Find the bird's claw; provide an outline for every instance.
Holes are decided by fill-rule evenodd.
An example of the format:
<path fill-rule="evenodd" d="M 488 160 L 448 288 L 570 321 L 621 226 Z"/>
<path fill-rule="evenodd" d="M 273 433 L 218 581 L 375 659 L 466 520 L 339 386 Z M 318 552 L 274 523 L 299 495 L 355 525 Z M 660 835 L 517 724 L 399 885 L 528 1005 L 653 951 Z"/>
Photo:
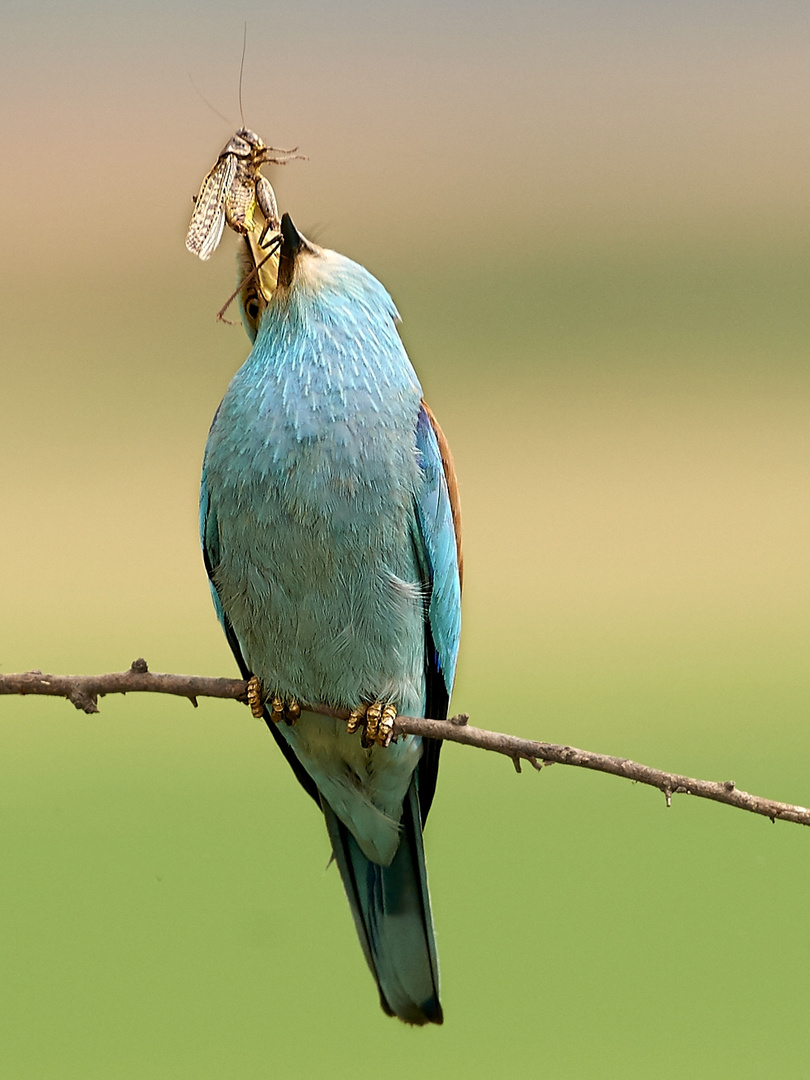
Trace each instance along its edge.
<path fill-rule="evenodd" d="M 386 704 L 383 708 L 377 730 L 377 740 L 378 744 L 384 747 L 388 747 L 394 739 L 394 726 L 397 714 L 396 707 L 392 704 Z"/>
<path fill-rule="evenodd" d="M 301 712 L 301 708 L 296 699 L 292 697 L 285 699 L 277 695 L 273 695 L 270 700 L 271 712 L 271 721 L 277 724 L 283 720 L 289 725 L 294 724 L 300 716 Z"/>
<path fill-rule="evenodd" d="M 270 710 L 270 719 L 276 724 L 283 720 L 291 725 L 300 717 L 301 708 L 297 700 L 291 697 L 286 700 L 274 694 L 269 700 Z M 254 717 L 261 719 L 265 714 L 263 689 L 260 681 L 256 676 L 252 676 L 247 685 L 247 700 Z"/>
<path fill-rule="evenodd" d="M 247 683 L 247 702 L 251 710 L 253 716 L 258 719 L 263 718 L 264 712 L 262 697 L 262 690 L 260 681 L 256 676 L 252 676 Z"/>
<path fill-rule="evenodd" d="M 366 706 L 362 706 L 352 709 L 346 727 L 347 733 L 354 734 L 358 729 L 364 725 Z"/>
<path fill-rule="evenodd" d="M 393 740 L 394 724 L 397 713 L 396 708 L 393 704 L 377 701 L 369 705 L 362 705 L 352 710 L 347 725 L 347 731 L 350 735 L 362 728 L 361 742 L 364 748 L 369 748 L 376 744 L 383 747 L 389 746 Z"/>

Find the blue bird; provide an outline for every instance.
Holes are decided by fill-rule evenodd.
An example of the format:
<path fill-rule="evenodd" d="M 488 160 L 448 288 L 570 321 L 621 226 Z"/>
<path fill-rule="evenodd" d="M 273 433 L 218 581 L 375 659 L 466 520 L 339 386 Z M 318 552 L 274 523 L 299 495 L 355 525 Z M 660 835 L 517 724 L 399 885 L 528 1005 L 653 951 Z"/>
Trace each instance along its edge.
<path fill-rule="evenodd" d="M 411 1024 L 442 1023 L 438 969 L 421 832 L 435 791 L 440 742 L 412 736 L 389 739 L 394 713 L 446 718 L 460 635 L 461 551 L 457 486 L 448 445 L 428 406 L 397 331 L 398 314 L 388 293 L 368 271 L 346 257 L 305 240 L 286 213 L 281 220 L 277 276 L 270 286 L 245 285 L 240 298 L 244 323 L 253 341 L 252 351 L 233 379 L 213 420 L 205 452 L 201 490 L 201 537 L 215 608 L 244 677 L 251 680 L 254 710 L 263 717 L 299 781 L 322 810 L 364 955 L 375 978 L 383 1011 Z M 307 702 L 353 711 L 349 723 L 306 711 Z M 247 266 L 256 266 L 256 255 L 245 254 Z"/>

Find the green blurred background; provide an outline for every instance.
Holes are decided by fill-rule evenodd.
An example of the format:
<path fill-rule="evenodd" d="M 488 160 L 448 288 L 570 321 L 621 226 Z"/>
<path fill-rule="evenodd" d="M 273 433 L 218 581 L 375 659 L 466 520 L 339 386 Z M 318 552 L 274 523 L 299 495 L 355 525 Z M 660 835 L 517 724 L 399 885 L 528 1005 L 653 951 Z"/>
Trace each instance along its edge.
<path fill-rule="evenodd" d="M 362 261 L 386 283 L 404 315 L 403 336 L 456 454 L 465 511 L 465 629 L 455 704 L 481 725 L 630 757 L 793 802 L 810 803 L 810 540 L 808 376 L 810 10 L 798 2 L 595 2 L 350 4 L 76 3 L 7 0 L 0 16 L 2 323 L 0 662 L 3 671 L 107 672 L 144 655 L 154 670 L 233 675 L 234 665 L 212 612 L 196 536 L 197 477 L 209 420 L 248 344 L 213 318 L 234 282 L 232 236 L 205 266 L 183 250 L 192 194 L 239 120 L 237 88 L 243 21 L 248 23 L 244 121 L 277 146 L 299 145 L 310 159 L 270 172 L 281 204 L 307 234 Z M 683 797 L 668 811 L 657 792 L 563 767 L 517 777 L 507 761 L 450 745 L 426 837 L 448 1017 L 443 1029 L 407 1030 L 379 1012 L 320 821 L 260 726 L 238 705 L 129 696 L 90 718 L 55 700 L 0 700 L 0 1074 L 15 1080 L 427 1077 L 807 1077 L 810 1073 L 807 832 Z"/>

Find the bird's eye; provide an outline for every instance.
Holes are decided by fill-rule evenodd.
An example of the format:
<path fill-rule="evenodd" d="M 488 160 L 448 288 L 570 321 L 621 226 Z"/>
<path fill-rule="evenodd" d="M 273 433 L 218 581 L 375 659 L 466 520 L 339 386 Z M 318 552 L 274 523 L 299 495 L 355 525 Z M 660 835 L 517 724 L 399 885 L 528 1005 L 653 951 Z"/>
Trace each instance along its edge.
<path fill-rule="evenodd" d="M 244 307 L 246 315 L 251 322 L 256 322 L 258 319 L 260 311 L 260 307 L 258 297 L 254 294 L 246 298 Z"/>

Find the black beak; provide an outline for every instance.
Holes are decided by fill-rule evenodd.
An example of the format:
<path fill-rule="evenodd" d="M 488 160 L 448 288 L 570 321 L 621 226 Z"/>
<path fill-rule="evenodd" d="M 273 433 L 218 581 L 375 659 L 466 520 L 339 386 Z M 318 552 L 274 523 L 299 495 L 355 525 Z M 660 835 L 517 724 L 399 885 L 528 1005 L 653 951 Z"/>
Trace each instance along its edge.
<path fill-rule="evenodd" d="M 298 232 L 289 215 L 285 213 L 281 217 L 280 228 L 282 239 L 280 251 L 277 282 L 279 286 L 289 287 L 293 281 L 296 260 L 303 243 L 302 237 Z"/>

